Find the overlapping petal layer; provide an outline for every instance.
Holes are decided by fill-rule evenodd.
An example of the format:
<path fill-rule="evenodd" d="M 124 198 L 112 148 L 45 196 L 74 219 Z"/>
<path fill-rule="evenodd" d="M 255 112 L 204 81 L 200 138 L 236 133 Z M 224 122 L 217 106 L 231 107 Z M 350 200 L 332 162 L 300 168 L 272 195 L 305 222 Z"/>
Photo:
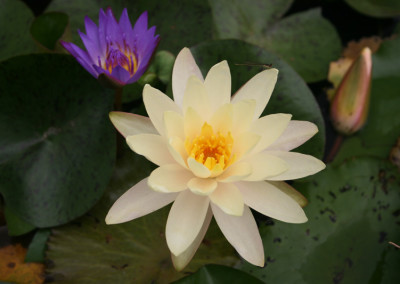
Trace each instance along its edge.
<path fill-rule="evenodd" d="M 166 205 L 171 197 L 176 198 L 169 215 L 166 230 L 166 237 L 175 267 L 180 270 L 190 261 L 204 236 L 213 215 L 226 238 L 235 248 L 241 256 L 254 265 L 262 266 L 264 262 L 262 243 L 256 224 L 249 207 L 271 217 L 285 222 L 296 223 L 306 222 L 307 218 L 302 208 L 306 203 L 302 195 L 281 180 L 301 178 L 315 173 L 326 167 L 323 163 L 313 157 L 289 151 L 299 146 L 313 136 L 317 131 L 315 124 L 302 121 L 290 121 L 291 114 L 274 114 L 259 118 L 271 95 L 279 72 L 275 69 L 265 70 L 252 78 L 230 99 L 231 88 L 229 67 L 226 60 L 212 67 L 204 79 L 189 50 L 185 47 L 177 57 L 173 70 L 172 81 L 174 101 L 159 91 L 146 85 L 143 93 L 145 106 L 153 126 L 149 125 L 149 120 L 143 117 L 113 113 L 110 116 L 117 129 L 125 136 L 130 147 L 137 153 L 145 156 L 160 167 L 153 171 L 147 181 L 149 196 L 159 195 Z M 109 212 L 108 220 L 127 220 L 133 216 L 126 213 L 128 206 L 120 206 L 130 202 L 118 200 Z M 124 195 L 119 199 L 128 199 L 135 195 Z M 151 210 L 163 203 L 159 202 L 150 206 Z M 139 198 L 144 187 L 142 186 L 138 192 Z"/>

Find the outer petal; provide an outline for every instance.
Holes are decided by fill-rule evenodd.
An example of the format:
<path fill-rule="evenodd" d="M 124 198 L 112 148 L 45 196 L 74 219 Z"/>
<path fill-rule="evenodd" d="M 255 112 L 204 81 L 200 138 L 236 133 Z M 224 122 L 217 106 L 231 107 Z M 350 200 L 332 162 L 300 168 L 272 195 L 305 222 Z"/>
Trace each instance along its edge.
<path fill-rule="evenodd" d="M 160 166 L 167 164 L 174 164 L 175 162 L 174 158 L 170 154 L 167 145 L 165 141 L 161 136 L 152 134 L 139 134 L 137 135 L 129 136 L 125 139 L 130 148 L 137 153 L 144 156 L 149 160 L 154 163 Z"/>
<path fill-rule="evenodd" d="M 116 112 L 114 111 L 109 114 L 110 119 L 113 124 L 121 134 L 125 137 L 144 133 L 153 134 L 158 134 L 157 130 L 154 127 L 150 119 L 147 117 L 142 116 L 130 113 L 120 112 Z"/>
<path fill-rule="evenodd" d="M 265 149 L 278 139 L 287 127 L 291 119 L 292 115 L 288 114 L 284 114 L 278 113 L 280 114 L 274 114 L 265 116 L 255 121 L 250 127 L 250 131 L 262 137 L 256 147 L 252 151 L 252 153 L 257 153 Z"/>
<path fill-rule="evenodd" d="M 159 193 L 152 190 L 147 186 L 147 178 L 141 181 L 127 191 L 113 204 L 106 217 L 105 222 L 108 224 L 116 224 L 126 222 L 148 214 L 161 208 L 172 202 L 177 197 L 177 193 Z"/>
<path fill-rule="evenodd" d="M 165 136 L 164 117 L 164 111 L 173 111 L 178 113 L 182 113 L 181 110 L 169 97 L 158 90 L 152 87 L 148 84 L 145 84 L 143 91 L 143 101 L 146 108 L 148 114 L 154 126 L 160 134 L 160 135 Z"/>
<path fill-rule="evenodd" d="M 200 70 L 197 65 L 189 49 L 184 47 L 177 56 L 174 65 L 172 73 L 172 88 L 173 92 L 174 100 L 180 107 L 183 103 L 183 99 L 187 83 L 188 78 L 193 75 L 194 75 L 203 81 L 203 77 Z"/>
<path fill-rule="evenodd" d="M 212 193 L 217 188 L 217 184 L 218 184 L 215 180 L 215 179 L 206 178 L 206 179 L 194 177 L 188 182 L 188 186 L 191 191 L 196 194 L 203 195 L 208 195 Z"/>
<path fill-rule="evenodd" d="M 213 128 L 214 133 L 221 131 L 222 133 L 226 133 L 227 131 L 231 131 L 233 127 L 232 122 L 233 122 L 232 118 L 233 114 L 233 108 L 232 104 L 225 104 L 215 111 L 215 112 L 212 116 L 209 121 L 210 124 Z"/>
<path fill-rule="evenodd" d="M 296 179 L 312 175 L 322 170 L 326 167 L 324 163 L 317 159 L 312 156 L 293 152 L 275 151 L 265 151 L 265 152 L 284 160 L 288 166 L 288 170 L 278 175 L 268 178 L 268 180 L 273 180 L 277 181 L 290 180 Z"/>
<path fill-rule="evenodd" d="M 233 125 L 236 126 L 232 129 L 232 133 L 235 137 L 243 132 L 244 132 L 249 130 L 251 125 L 253 121 L 254 113 L 256 105 L 256 101 L 254 100 L 242 100 L 237 103 L 233 104 Z"/>
<path fill-rule="evenodd" d="M 242 100 L 252 99 L 256 100 L 256 107 L 254 115 L 254 119 L 257 119 L 261 114 L 265 108 L 270 98 L 274 88 L 277 80 L 278 70 L 276 69 L 268 69 L 257 74 L 251 79 L 241 88 L 237 92 L 232 99 L 232 103 L 238 102 Z"/>
<path fill-rule="evenodd" d="M 174 137 L 178 137 L 181 139 L 185 139 L 184 128 L 184 121 L 182 115 L 176 112 L 171 111 L 168 111 L 164 112 L 164 119 L 166 134 L 168 138 Z"/>
<path fill-rule="evenodd" d="M 293 199 L 303 208 L 308 204 L 308 200 L 299 192 L 290 185 L 285 182 L 279 181 L 268 181 L 268 183 L 274 186 L 289 196 Z"/>
<path fill-rule="evenodd" d="M 77 46 L 75 44 L 62 41 L 60 41 L 60 42 L 67 51 L 77 59 L 77 60 L 90 74 L 96 78 L 98 77 L 99 73 L 93 66 L 93 61 L 92 63 L 91 59 L 86 51 L 84 51 Z"/>
<path fill-rule="evenodd" d="M 212 203 L 218 206 L 221 210 L 227 214 L 236 216 L 240 216 L 243 214 L 244 206 L 243 196 L 236 186 L 232 183 L 218 183 L 217 189 L 209 196 Z"/>
<path fill-rule="evenodd" d="M 264 265 L 264 253 L 262 241 L 255 221 L 250 210 L 247 206 L 244 206 L 243 216 L 234 216 L 226 214 L 217 206 L 211 203 L 212 210 L 217 223 L 225 237 L 242 257 L 253 265 L 262 266 Z"/>
<path fill-rule="evenodd" d="M 220 107 L 230 102 L 231 92 L 231 76 L 229 68 L 227 61 L 222 61 L 211 68 L 208 73 L 205 79 L 204 84 L 211 103 L 212 113 Z"/>
<path fill-rule="evenodd" d="M 306 121 L 297 121 L 293 120 L 289 122 L 287 127 L 281 136 L 272 144 L 268 148 L 268 150 L 289 151 L 296 148 L 301 145 L 308 140 L 318 132 L 318 129 L 316 125 L 310 122 Z"/>
<path fill-rule="evenodd" d="M 153 171 L 150 175 L 148 179 L 148 183 L 149 187 L 156 191 L 168 193 L 169 192 L 177 192 L 182 191 L 188 188 L 188 182 L 193 178 L 193 174 L 189 171 L 181 166 L 177 164 L 170 164 L 164 165 L 159 167 Z"/>
<path fill-rule="evenodd" d="M 183 101 L 183 111 L 186 112 L 189 107 L 194 109 L 204 120 L 208 120 L 210 116 L 211 112 L 210 107 L 210 101 L 205 88 L 204 84 L 198 77 L 194 76 L 190 76 L 187 81 L 187 85 L 185 91 Z"/>
<path fill-rule="evenodd" d="M 251 174 L 243 178 L 243 180 L 250 181 L 258 181 L 267 179 L 283 173 L 288 170 L 288 166 L 284 160 L 272 155 L 267 152 L 262 152 L 253 155 L 250 157 L 244 159 L 243 162 L 247 163 L 251 166 L 252 170 Z"/>
<path fill-rule="evenodd" d="M 177 256 L 173 254 L 171 254 L 172 261 L 175 268 L 178 271 L 182 270 L 190 261 L 199 247 L 206 233 L 210 223 L 213 215 L 211 209 L 209 208 L 202 227 L 199 233 L 193 242 L 184 252 Z"/>
<path fill-rule="evenodd" d="M 187 190 L 179 194 L 174 203 L 169 214 L 166 226 L 166 238 L 169 249 L 175 255 L 179 255 L 189 248 L 189 247 L 195 240 L 204 224 L 206 215 L 209 207 L 209 198 L 205 196 L 201 196 L 194 194 L 191 191 Z"/>
<path fill-rule="evenodd" d="M 279 220 L 290 223 L 303 223 L 308 220 L 304 212 L 298 203 L 293 199 L 270 183 L 263 181 L 257 182 L 237 182 L 236 184 L 243 196 L 245 204 L 257 211 L 265 215 L 273 218 Z"/>
<path fill-rule="evenodd" d="M 221 175 L 216 178 L 220 182 L 232 182 L 242 180 L 246 177 L 252 174 L 252 167 L 249 163 L 243 162 L 239 162 L 233 164 L 226 169 Z"/>
<path fill-rule="evenodd" d="M 243 133 L 238 136 L 239 137 L 234 137 L 233 149 L 232 152 L 237 156 L 235 157 L 239 160 L 240 159 L 249 153 L 256 147 L 257 143 L 259 143 L 261 137 L 259 135 L 249 132 L 243 132 Z"/>
<path fill-rule="evenodd" d="M 199 134 L 204 123 L 204 122 L 203 118 L 192 108 L 190 107 L 186 110 L 184 118 L 184 125 L 185 137 L 191 140 Z"/>

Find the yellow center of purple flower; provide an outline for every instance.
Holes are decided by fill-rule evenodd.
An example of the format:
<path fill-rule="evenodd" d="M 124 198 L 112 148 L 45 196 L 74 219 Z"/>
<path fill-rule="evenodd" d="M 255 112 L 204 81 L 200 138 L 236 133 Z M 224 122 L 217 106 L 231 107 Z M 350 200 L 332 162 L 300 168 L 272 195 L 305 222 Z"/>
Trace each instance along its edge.
<path fill-rule="evenodd" d="M 200 163 L 204 164 L 208 169 L 213 170 L 215 166 L 223 170 L 228 166 L 233 163 L 235 159 L 235 155 L 232 156 L 233 139 L 231 134 L 229 131 L 226 136 L 219 132 L 215 134 L 212 127 L 206 121 L 202 127 L 200 135 L 196 137 L 191 141 L 187 138 L 185 142 L 185 147 L 187 152 L 189 156 L 193 158 Z"/>
<path fill-rule="evenodd" d="M 119 48 L 115 48 L 107 46 L 107 55 L 104 63 L 102 67 L 110 72 L 110 74 L 112 73 L 112 69 L 118 66 L 122 67 L 126 70 L 132 75 L 136 72 L 138 68 L 137 59 L 135 53 L 130 50 L 129 46 L 125 45 L 125 49 Z"/>

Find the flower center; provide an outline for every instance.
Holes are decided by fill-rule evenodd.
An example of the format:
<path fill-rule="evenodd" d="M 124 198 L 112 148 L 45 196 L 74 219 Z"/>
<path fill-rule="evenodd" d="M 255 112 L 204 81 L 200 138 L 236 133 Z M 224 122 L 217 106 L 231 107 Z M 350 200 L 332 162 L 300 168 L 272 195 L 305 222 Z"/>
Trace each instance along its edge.
<path fill-rule="evenodd" d="M 215 134 L 211 126 L 205 122 L 202 127 L 200 135 L 195 138 L 191 141 L 187 138 L 185 142 L 185 147 L 187 152 L 189 156 L 193 158 L 200 163 L 204 164 L 208 169 L 213 170 L 216 165 L 223 170 L 224 169 L 231 164 L 232 164 L 235 159 L 235 155 L 232 155 L 233 139 L 230 132 L 226 135 L 224 135 L 219 132 Z"/>
<path fill-rule="evenodd" d="M 107 46 L 106 58 L 102 68 L 108 70 L 111 74 L 113 69 L 118 66 L 122 67 L 129 72 L 131 76 L 136 72 L 138 67 L 136 55 L 125 42 L 123 49 L 118 43 L 118 48 L 114 48 L 115 45 L 108 43 Z"/>

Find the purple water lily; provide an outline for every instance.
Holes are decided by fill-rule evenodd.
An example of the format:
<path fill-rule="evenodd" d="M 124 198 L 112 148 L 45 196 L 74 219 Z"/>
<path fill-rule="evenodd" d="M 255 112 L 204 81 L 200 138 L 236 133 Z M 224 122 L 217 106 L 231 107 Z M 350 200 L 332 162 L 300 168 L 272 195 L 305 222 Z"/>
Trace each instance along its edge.
<path fill-rule="evenodd" d="M 80 36 L 87 51 L 83 50 L 74 44 L 67 42 L 61 42 L 65 49 L 74 56 L 81 65 L 91 74 L 96 78 L 101 74 L 105 74 L 115 85 L 124 85 L 132 83 L 136 81 L 143 75 L 158 44 L 159 40 L 159 35 L 155 35 L 156 26 L 147 29 L 147 12 L 142 13 L 135 24 L 133 28 L 129 19 L 126 7 L 123 11 L 118 23 L 110 8 L 105 12 L 101 9 L 99 13 L 99 25 L 97 26 L 89 17 L 85 16 L 85 21 L 86 35 L 78 30 Z"/>

